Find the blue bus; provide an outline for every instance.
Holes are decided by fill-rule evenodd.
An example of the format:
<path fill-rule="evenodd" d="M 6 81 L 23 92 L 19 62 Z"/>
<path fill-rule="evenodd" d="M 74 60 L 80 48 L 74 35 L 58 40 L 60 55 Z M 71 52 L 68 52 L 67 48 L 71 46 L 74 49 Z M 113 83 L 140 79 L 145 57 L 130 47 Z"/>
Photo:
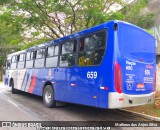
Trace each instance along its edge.
<path fill-rule="evenodd" d="M 155 38 L 144 30 L 132 24 L 122 21 L 115 20 L 113 21 L 107 22 L 91 28 L 51 41 L 8 55 L 6 65 L 5 85 L 12 87 L 12 93 L 16 93 L 18 90 L 41 96 L 43 97 L 44 104 L 48 107 L 53 107 L 61 102 L 65 102 L 85 105 L 109 109 L 122 108 L 146 104 L 154 102 L 155 89 L 156 83 L 156 45 Z"/>

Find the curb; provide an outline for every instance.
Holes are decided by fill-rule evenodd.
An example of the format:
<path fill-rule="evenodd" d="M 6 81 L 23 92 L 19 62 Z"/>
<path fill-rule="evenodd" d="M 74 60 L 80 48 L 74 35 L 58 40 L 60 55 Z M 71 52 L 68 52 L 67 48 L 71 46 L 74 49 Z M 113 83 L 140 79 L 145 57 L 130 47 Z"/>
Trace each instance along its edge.
<path fill-rule="evenodd" d="M 145 118 L 155 121 L 160 121 L 160 117 L 156 117 L 144 114 L 140 113 L 127 110 L 121 109 L 120 110 L 124 111 L 135 114 L 136 115 L 138 115 Z"/>

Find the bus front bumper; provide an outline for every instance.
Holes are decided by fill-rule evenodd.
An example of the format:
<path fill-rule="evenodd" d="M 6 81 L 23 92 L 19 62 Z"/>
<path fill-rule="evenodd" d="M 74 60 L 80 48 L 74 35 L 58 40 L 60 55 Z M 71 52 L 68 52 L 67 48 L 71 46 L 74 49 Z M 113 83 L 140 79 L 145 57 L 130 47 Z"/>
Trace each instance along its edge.
<path fill-rule="evenodd" d="M 146 104 L 150 104 L 154 103 L 155 93 L 155 92 L 150 93 L 150 94 L 134 95 L 130 95 L 122 93 L 120 94 L 116 92 L 110 92 L 108 96 L 109 96 L 108 101 L 108 108 L 111 109 L 123 108 L 128 107 L 137 106 Z"/>

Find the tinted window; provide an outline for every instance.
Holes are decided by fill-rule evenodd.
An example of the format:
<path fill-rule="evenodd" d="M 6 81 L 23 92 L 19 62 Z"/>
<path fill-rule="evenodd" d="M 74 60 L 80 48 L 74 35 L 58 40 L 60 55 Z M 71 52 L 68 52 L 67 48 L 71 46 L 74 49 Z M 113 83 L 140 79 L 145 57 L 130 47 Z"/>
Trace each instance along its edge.
<path fill-rule="evenodd" d="M 42 49 L 37 50 L 36 57 L 36 59 L 44 58 L 45 56 L 45 49 L 44 48 Z"/>
<path fill-rule="evenodd" d="M 47 49 L 43 48 L 42 49 L 38 49 L 36 53 L 36 57 L 34 65 L 35 68 L 43 68 L 45 63 L 45 50 Z"/>
<path fill-rule="evenodd" d="M 46 67 L 57 67 L 58 60 L 58 56 L 54 56 L 52 57 L 46 58 Z"/>
<path fill-rule="evenodd" d="M 10 69 L 10 61 L 9 58 L 6 62 L 6 69 Z"/>
<path fill-rule="evenodd" d="M 17 65 L 17 56 L 13 56 L 11 60 L 12 61 L 11 65 L 11 69 L 16 69 Z"/>
<path fill-rule="evenodd" d="M 76 53 L 75 55 L 76 49 L 76 40 L 71 40 L 73 41 L 68 41 L 63 44 L 62 45 L 62 49 L 60 59 L 60 66 L 63 67 L 74 66 L 75 64 L 75 57 Z"/>
<path fill-rule="evenodd" d="M 12 59 L 12 63 L 15 62 L 16 62 L 16 56 L 13 56 Z"/>
<path fill-rule="evenodd" d="M 75 46 L 74 42 L 76 41 L 69 41 L 64 44 L 62 44 L 62 54 L 73 53 L 74 52 L 73 48 L 74 50 L 74 44 Z"/>
<path fill-rule="evenodd" d="M 52 47 L 48 47 L 48 51 L 46 61 L 46 67 L 57 67 L 58 60 L 59 46 L 50 46 Z"/>
<path fill-rule="evenodd" d="M 60 56 L 60 66 L 63 67 L 74 66 L 75 64 L 75 54 L 68 54 Z"/>
<path fill-rule="evenodd" d="M 49 47 L 48 48 L 47 57 L 50 57 L 58 55 L 59 50 L 59 46 L 51 46 Z"/>
<path fill-rule="evenodd" d="M 55 48 L 54 55 L 58 55 L 59 51 L 59 46 L 55 46 Z"/>
<path fill-rule="evenodd" d="M 78 56 L 78 65 L 83 66 L 96 65 L 100 64 L 103 58 L 103 56 L 105 51 L 106 37 L 106 32 L 104 31 L 102 31 L 80 39 L 80 48 Z"/>
<path fill-rule="evenodd" d="M 48 47 L 48 51 L 47 56 L 48 57 L 54 56 L 54 46 L 50 46 L 52 47 Z"/>
<path fill-rule="evenodd" d="M 28 52 L 26 55 L 26 60 L 30 60 L 30 56 L 32 56 L 30 54 L 32 53 Z"/>
<path fill-rule="evenodd" d="M 19 59 L 19 61 L 24 61 L 24 57 L 25 55 L 24 54 L 20 54 Z"/>
<path fill-rule="evenodd" d="M 26 61 L 25 68 L 33 68 L 33 64 L 34 60 L 33 61 L 34 52 L 28 52 L 26 55 Z"/>
<path fill-rule="evenodd" d="M 34 58 L 34 52 L 31 52 L 31 54 L 30 59 L 33 60 Z"/>

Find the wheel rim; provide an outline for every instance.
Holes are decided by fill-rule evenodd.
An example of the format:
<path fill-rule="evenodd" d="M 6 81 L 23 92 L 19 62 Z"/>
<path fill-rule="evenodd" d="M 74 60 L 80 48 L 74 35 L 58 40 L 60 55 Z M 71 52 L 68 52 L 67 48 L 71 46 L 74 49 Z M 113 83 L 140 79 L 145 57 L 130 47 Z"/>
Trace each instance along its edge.
<path fill-rule="evenodd" d="M 46 91 L 45 95 L 45 99 L 48 104 L 51 100 L 52 98 L 52 96 L 51 92 L 47 91 Z"/>

